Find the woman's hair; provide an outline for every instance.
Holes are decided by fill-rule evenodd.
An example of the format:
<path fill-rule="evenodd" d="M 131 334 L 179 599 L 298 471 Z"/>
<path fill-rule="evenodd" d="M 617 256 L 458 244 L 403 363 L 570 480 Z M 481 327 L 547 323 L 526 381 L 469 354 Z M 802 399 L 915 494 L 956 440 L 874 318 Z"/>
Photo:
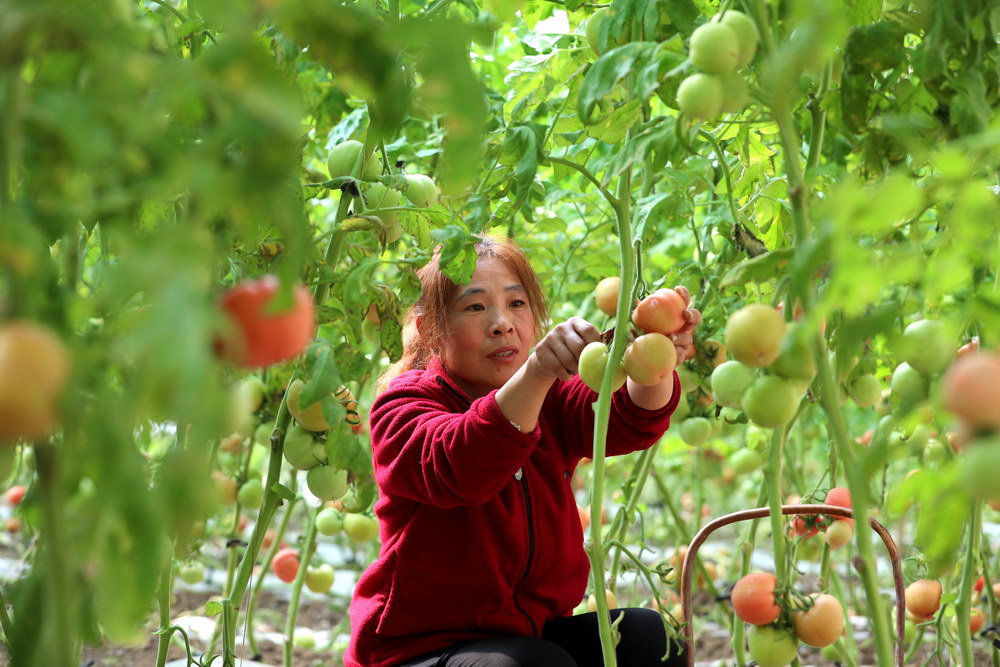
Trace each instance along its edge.
<path fill-rule="evenodd" d="M 400 360 L 388 367 L 380 376 L 376 388 L 376 394 L 380 394 L 386 389 L 393 378 L 408 370 L 426 368 L 429 361 L 440 353 L 443 342 L 449 334 L 448 325 L 449 308 L 460 287 L 442 273 L 439 267 L 440 255 L 438 250 L 429 263 L 420 269 L 417 274 L 422 286 L 422 294 L 407 314 L 403 326 L 403 352 Z M 517 277 L 526 294 L 533 315 L 535 340 L 541 338 L 547 321 L 547 305 L 537 276 L 524 252 L 511 240 L 482 235 L 474 248 L 478 259 L 496 259 L 504 263 Z M 421 330 L 417 331 L 416 320 L 422 318 Z"/>

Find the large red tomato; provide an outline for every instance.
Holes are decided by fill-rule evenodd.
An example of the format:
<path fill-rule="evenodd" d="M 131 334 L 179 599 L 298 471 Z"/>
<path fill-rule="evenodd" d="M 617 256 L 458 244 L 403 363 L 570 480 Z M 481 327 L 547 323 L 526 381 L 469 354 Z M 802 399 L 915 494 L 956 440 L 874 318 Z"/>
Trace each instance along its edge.
<path fill-rule="evenodd" d="M 240 366 L 250 368 L 262 367 L 290 359 L 299 354 L 313 338 L 316 329 L 315 310 L 311 296 L 305 286 L 297 285 L 293 291 L 293 302 L 290 308 L 279 312 L 270 312 L 271 305 L 279 290 L 279 281 L 275 276 L 267 275 L 257 280 L 246 281 L 225 292 L 220 299 L 220 305 L 232 322 L 232 331 L 218 343 L 219 351 L 224 358 Z"/>
<path fill-rule="evenodd" d="M 993 428 L 1000 428 L 1000 355 L 979 352 L 967 354 L 961 357 L 952 365 L 944 376 L 943 389 L 945 406 L 964 421 L 976 427 Z"/>

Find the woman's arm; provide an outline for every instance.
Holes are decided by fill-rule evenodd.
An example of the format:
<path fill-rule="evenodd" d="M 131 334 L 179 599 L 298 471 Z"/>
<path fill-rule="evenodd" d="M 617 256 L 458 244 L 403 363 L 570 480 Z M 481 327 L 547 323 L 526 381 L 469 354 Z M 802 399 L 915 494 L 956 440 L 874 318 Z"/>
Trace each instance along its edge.
<path fill-rule="evenodd" d="M 627 380 L 627 389 L 629 396 L 636 405 L 645 409 L 653 411 L 661 409 L 669 403 L 672 397 L 674 384 L 673 373 L 669 373 L 661 382 L 655 385 L 647 386 L 638 385 L 630 379 Z M 693 331 L 702 319 L 699 310 L 688 307 L 684 312 L 685 323 L 681 329 L 669 336 L 676 348 L 676 366 L 680 367 L 693 344 Z M 678 287 L 674 290 L 683 297 L 686 303 L 690 305 L 690 294 L 686 288 Z"/>
<path fill-rule="evenodd" d="M 526 362 L 496 394 L 496 401 L 503 414 L 523 432 L 528 433 L 534 431 L 545 398 L 556 379 L 568 381 L 577 373 L 580 353 L 588 343 L 601 340 L 600 333 L 596 327 L 580 317 L 574 317 L 556 326 L 539 343 Z"/>

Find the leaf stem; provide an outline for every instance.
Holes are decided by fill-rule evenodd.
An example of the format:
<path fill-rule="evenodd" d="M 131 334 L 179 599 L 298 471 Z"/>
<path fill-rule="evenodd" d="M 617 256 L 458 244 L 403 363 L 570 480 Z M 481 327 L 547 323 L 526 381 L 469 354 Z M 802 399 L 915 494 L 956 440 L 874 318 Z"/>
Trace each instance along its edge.
<path fill-rule="evenodd" d="M 594 184 L 600 192 L 615 210 L 617 217 L 621 204 L 619 199 L 622 195 L 619 187 L 619 192 L 618 197 L 612 195 L 590 171 L 585 167 L 573 161 L 554 156 L 549 155 L 545 157 L 547 161 L 563 165 L 577 171 Z M 628 193 L 625 193 L 624 197 L 628 197 Z"/>

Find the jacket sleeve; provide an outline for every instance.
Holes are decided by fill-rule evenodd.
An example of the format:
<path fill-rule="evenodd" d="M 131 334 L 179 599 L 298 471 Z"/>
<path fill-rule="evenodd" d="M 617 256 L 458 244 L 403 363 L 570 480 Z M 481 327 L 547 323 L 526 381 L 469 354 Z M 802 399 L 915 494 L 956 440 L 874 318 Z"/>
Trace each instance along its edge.
<path fill-rule="evenodd" d="M 648 448 L 661 438 L 670 425 L 670 417 L 675 410 L 682 395 L 678 375 L 673 374 L 674 386 L 670 401 L 661 409 L 652 411 L 639 407 L 633 402 L 624 386 L 613 394 L 608 426 L 606 455 L 621 455 Z M 560 383 L 553 397 L 552 409 L 560 411 L 559 420 L 565 426 L 562 434 L 558 436 L 569 455 L 575 457 L 592 457 L 597 393 L 588 388 L 577 376 L 567 382 Z"/>
<path fill-rule="evenodd" d="M 373 458 L 376 481 L 383 492 L 444 508 L 482 504 L 495 495 L 527 460 L 539 439 L 540 430 L 523 434 L 506 419 L 496 402 L 494 392 L 474 401 L 466 413 L 451 412 L 440 402 L 418 386 L 391 388 L 375 401 L 371 413 Z"/>

